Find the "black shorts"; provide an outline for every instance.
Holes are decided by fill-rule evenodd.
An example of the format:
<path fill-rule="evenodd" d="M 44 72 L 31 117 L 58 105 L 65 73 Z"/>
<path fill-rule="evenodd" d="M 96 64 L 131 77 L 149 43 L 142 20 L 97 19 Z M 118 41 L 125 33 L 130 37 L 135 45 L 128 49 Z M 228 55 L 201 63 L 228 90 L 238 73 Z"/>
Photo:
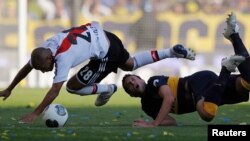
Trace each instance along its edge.
<path fill-rule="evenodd" d="M 205 93 L 210 86 L 212 86 L 215 81 L 218 77 L 214 72 L 210 71 L 201 71 L 197 72 L 188 77 L 187 79 L 190 91 L 194 94 L 193 95 L 195 103 L 197 103 Z"/>
<path fill-rule="evenodd" d="M 116 73 L 119 66 L 125 63 L 129 58 L 130 57 L 128 52 L 127 51 L 124 47 L 121 41 L 117 36 L 112 33 L 105 31 L 106 35 L 110 42 L 110 46 L 107 55 L 102 59 L 94 60 L 90 60 L 90 62 L 78 71 L 77 76 L 78 80 L 85 85 L 96 83 L 98 83 L 109 74 L 112 72 L 114 72 Z"/>
<path fill-rule="evenodd" d="M 194 97 L 196 104 L 200 98 L 206 94 L 206 91 L 209 89 L 210 85 L 211 87 L 218 77 L 216 74 L 210 71 L 203 71 L 195 73 L 188 78 L 188 83 L 190 87 Z M 219 94 L 218 92 L 218 95 L 221 95 L 221 101 L 219 105 L 230 104 L 240 103 L 241 102 L 248 101 L 249 97 L 249 93 L 243 93 L 237 92 L 236 87 L 236 80 L 239 75 L 231 75 L 229 79 L 226 84 L 224 93 Z M 219 97 L 215 97 L 213 98 L 217 98 Z"/>
<path fill-rule="evenodd" d="M 233 104 L 242 102 L 250 100 L 249 99 L 249 92 L 237 92 L 236 87 L 236 79 L 240 76 L 238 75 L 231 75 L 227 84 L 226 87 L 225 91 L 222 96 L 222 101 L 221 99 L 222 103 L 220 104 Z"/>

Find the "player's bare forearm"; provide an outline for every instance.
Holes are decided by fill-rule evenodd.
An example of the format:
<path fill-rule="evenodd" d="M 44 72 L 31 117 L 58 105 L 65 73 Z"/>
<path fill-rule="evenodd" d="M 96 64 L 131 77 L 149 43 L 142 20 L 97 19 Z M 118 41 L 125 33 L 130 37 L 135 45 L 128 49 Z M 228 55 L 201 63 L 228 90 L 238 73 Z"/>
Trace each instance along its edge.
<path fill-rule="evenodd" d="M 32 70 L 32 68 L 28 62 L 17 74 L 11 83 L 5 90 L 1 91 L 0 92 L 0 97 L 3 97 L 3 100 L 5 100 L 10 96 L 12 91 L 17 84 L 25 77 L 29 74 L 28 73 Z"/>
<path fill-rule="evenodd" d="M 22 80 L 30 73 L 33 68 L 30 66 L 29 61 L 28 63 L 24 65 L 22 69 L 20 70 L 19 71 L 16 75 L 12 82 L 11 83 L 8 87 L 7 89 L 8 91 L 12 91 L 17 84 Z"/>
<path fill-rule="evenodd" d="M 40 115 L 47 105 L 51 104 L 58 95 L 59 94 L 55 93 L 48 92 L 44 99 L 43 100 L 40 104 L 34 111 L 33 113 L 37 115 Z"/>
<path fill-rule="evenodd" d="M 43 111 L 47 105 L 51 104 L 53 101 L 57 96 L 59 92 L 54 91 L 52 87 L 48 92 L 47 94 L 39 106 L 31 113 L 27 114 L 22 117 L 21 118 L 19 122 L 22 123 L 33 123 L 37 118 Z"/>
<path fill-rule="evenodd" d="M 38 107 L 35 109 L 33 113 L 37 115 L 40 115 L 42 113 L 46 106 L 47 106 L 53 102 L 55 98 L 59 95 L 60 90 L 63 84 L 63 82 L 61 82 L 59 83 L 53 84 L 51 88 L 47 93 L 45 97 Z"/>
<path fill-rule="evenodd" d="M 162 104 L 159 112 L 156 118 L 152 123 L 155 127 L 156 126 L 160 125 L 167 115 L 168 115 L 171 108 L 173 101 L 174 103 L 174 98 L 172 93 L 170 89 L 167 85 L 163 85 L 165 86 L 161 86 L 159 91 L 159 95 L 163 98 Z"/>

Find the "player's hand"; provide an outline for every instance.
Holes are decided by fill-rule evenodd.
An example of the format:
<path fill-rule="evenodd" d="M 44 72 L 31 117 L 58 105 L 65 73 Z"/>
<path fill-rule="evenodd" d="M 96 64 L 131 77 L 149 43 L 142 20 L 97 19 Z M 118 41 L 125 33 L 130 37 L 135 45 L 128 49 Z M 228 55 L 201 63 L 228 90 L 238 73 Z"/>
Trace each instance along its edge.
<path fill-rule="evenodd" d="M 153 122 L 146 122 L 146 121 L 142 119 L 143 120 L 140 119 L 138 120 L 136 120 L 134 121 L 132 126 L 135 128 L 142 127 L 154 127 L 156 126 L 151 123 Z"/>
<path fill-rule="evenodd" d="M 137 122 L 144 122 L 146 121 L 142 118 L 137 118 L 139 119 L 135 119 L 134 122 L 134 123 Z"/>
<path fill-rule="evenodd" d="M 3 100 L 5 100 L 11 95 L 11 91 L 8 90 L 8 89 L 4 89 L 6 90 L 0 91 L 0 97 L 3 97 Z"/>
<path fill-rule="evenodd" d="M 28 113 L 30 114 L 25 115 L 22 117 L 21 118 L 19 121 L 19 123 L 28 123 L 30 124 L 33 123 L 37 118 L 39 116 L 33 113 Z"/>

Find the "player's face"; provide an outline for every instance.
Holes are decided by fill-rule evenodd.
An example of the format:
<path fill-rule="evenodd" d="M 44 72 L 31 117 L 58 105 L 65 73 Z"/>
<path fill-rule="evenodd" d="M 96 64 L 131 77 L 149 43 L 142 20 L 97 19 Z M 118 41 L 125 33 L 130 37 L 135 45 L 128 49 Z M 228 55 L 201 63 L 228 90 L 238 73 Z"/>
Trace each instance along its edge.
<path fill-rule="evenodd" d="M 53 56 L 49 56 L 51 57 L 47 57 L 44 62 L 44 63 L 40 65 L 41 67 L 39 69 L 40 71 L 44 73 L 44 72 L 48 72 L 53 70 L 54 65 L 54 61 Z"/>
<path fill-rule="evenodd" d="M 136 97 L 140 97 L 140 95 L 144 92 L 146 84 L 145 81 L 136 76 L 132 75 L 133 76 L 129 76 L 125 79 L 124 84 L 124 85 L 128 91 L 130 95 Z"/>

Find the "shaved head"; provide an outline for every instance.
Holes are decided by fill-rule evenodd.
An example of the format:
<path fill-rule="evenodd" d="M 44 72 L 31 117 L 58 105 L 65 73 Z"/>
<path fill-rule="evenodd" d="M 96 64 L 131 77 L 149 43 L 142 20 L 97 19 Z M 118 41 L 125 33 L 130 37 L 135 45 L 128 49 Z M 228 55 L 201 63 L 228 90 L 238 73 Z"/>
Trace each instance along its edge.
<path fill-rule="evenodd" d="M 35 49 L 34 49 L 31 54 L 31 63 L 33 67 L 34 68 L 40 70 L 42 69 L 42 65 L 43 67 L 47 62 L 48 59 L 52 59 L 53 58 L 51 50 L 47 48 L 40 47 Z"/>

